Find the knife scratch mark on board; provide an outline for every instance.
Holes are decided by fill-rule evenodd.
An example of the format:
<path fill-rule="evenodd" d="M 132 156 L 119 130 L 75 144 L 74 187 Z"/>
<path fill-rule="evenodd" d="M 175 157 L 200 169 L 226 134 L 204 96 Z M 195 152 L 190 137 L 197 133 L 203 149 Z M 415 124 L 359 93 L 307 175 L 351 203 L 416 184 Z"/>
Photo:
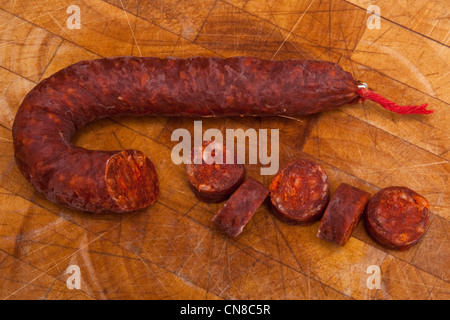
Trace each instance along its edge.
<path fill-rule="evenodd" d="M 120 0 L 121 5 L 126 19 L 131 31 L 132 36 L 138 50 L 140 56 L 142 57 L 142 54 L 139 45 L 135 36 L 135 34 L 130 22 L 127 14 L 122 0 Z"/>
<path fill-rule="evenodd" d="M 97 236 L 92 240 L 85 244 L 79 248 L 74 252 L 61 259 L 60 261 L 55 263 L 53 266 L 46 270 L 41 273 L 11 293 L 7 296 L 3 298 L 3 300 L 7 300 L 14 295 L 34 282 L 40 278 L 45 275 L 48 275 L 51 270 L 56 268 L 59 265 L 65 261 L 69 259 L 82 250 L 97 240 L 101 238 L 107 233 L 119 226 L 126 220 L 130 218 L 132 216 L 131 215 L 124 219 L 123 219 L 118 223 L 109 229 L 109 230 L 102 233 Z M 20 259 L 15 258 L 19 261 Z"/>
<path fill-rule="evenodd" d="M 273 60 L 275 56 L 276 56 L 282 47 L 288 39 L 297 26 L 304 16 L 311 6 L 315 0 L 312 0 L 308 7 L 307 8 L 300 17 L 297 21 L 294 26 L 288 34 L 286 38 L 283 41 L 276 51 L 272 57 Z"/>
<path fill-rule="evenodd" d="M 91 281 L 83 281 L 83 287 L 86 287 L 87 283 L 94 287 L 94 292 L 89 288 L 83 288 L 83 290 L 88 292 L 89 294 L 94 293 L 100 294 L 101 299 L 106 300 L 107 298 L 102 288 L 101 282 L 98 280 L 96 269 L 93 264 L 87 250 L 86 249 L 89 245 L 86 233 L 84 233 L 80 243 L 83 246 L 74 253 L 80 253 L 81 260 L 83 261 L 83 269 L 88 269 L 82 274 L 87 274 L 90 280 Z"/>

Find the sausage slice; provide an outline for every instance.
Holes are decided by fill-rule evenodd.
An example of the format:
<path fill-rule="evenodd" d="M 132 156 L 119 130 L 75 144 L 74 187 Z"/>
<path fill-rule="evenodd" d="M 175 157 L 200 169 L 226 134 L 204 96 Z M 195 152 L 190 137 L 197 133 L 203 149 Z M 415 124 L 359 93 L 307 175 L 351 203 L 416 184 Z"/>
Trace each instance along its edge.
<path fill-rule="evenodd" d="M 212 222 L 230 237 L 237 237 L 243 230 L 254 214 L 269 194 L 269 190 L 261 183 L 250 177 L 237 189 L 223 207 L 214 217 Z"/>
<path fill-rule="evenodd" d="M 429 206 L 428 202 L 425 198 L 409 188 L 400 186 L 393 186 L 382 189 L 374 195 L 366 207 L 365 226 L 370 236 L 376 241 L 382 245 L 390 249 L 404 250 L 409 248 L 419 242 L 429 224 Z"/>
<path fill-rule="evenodd" d="M 285 222 L 292 224 L 310 224 L 320 219 L 329 200 L 329 186 L 328 177 L 324 169 L 316 162 L 306 159 L 295 159 L 283 166 L 274 178 L 269 186 L 270 194 L 270 204 L 276 217 Z"/>
<path fill-rule="evenodd" d="M 203 201 L 213 203 L 225 201 L 239 186 L 245 179 L 245 168 L 243 164 L 237 164 L 237 158 L 235 155 L 233 163 L 228 164 L 226 161 L 226 150 L 225 146 L 213 141 L 205 141 L 202 146 L 198 146 L 199 150 L 198 154 L 202 156 L 199 164 L 194 163 L 195 157 L 194 149 L 192 150 L 190 163 L 186 164 L 186 170 L 189 184 L 191 189 L 198 198 Z M 215 162 L 213 158 L 218 151 L 222 152 L 221 163 Z M 211 153 L 202 153 L 207 146 L 211 146 Z"/>
<path fill-rule="evenodd" d="M 336 190 L 325 210 L 318 231 L 317 236 L 322 239 L 332 242 L 341 246 L 344 246 L 359 222 L 364 211 L 366 205 L 370 198 L 370 194 L 364 191 L 343 182 Z"/>

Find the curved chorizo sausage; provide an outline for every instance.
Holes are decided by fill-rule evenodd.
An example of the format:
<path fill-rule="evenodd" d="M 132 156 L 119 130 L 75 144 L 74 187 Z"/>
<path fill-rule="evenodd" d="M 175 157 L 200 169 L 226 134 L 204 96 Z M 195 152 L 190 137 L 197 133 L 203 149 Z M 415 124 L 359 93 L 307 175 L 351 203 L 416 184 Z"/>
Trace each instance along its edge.
<path fill-rule="evenodd" d="M 21 171 L 30 182 L 51 201 L 79 210 L 98 212 L 127 212 L 145 207 L 156 201 L 159 192 L 157 174 L 151 161 L 142 153 L 134 150 L 110 152 L 88 150 L 70 144 L 72 136 L 82 126 L 98 118 L 122 114 L 180 116 L 292 115 L 307 114 L 329 110 L 344 104 L 359 100 L 356 81 L 337 64 L 330 62 L 296 60 L 274 61 L 248 57 L 218 58 L 162 59 L 156 58 L 119 57 L 100 59 L 80 62 L 63 69 L 41 82 L 27 94 L 17 112 L 13 126 L 13 137 L 16 161 Z"/>
<path fill-rule="evenodd" d="M 322 61 L 300 60 L 264 60 L 252 57 L 212 58 L 195 57 L 187 59 L 169 58 L 165 59 L 146 57 L 116 57 L 79 62 L 59 71 L 41 82 L 27 94 L 16 115 L 13 126 L 13 137 L 16 163 L 26 178 L 50 200 L 76 209 L 97 212 L 123 212 L 136 210 L 153 203 L 159 194 L 156 170 L 150 160 L 139 151 L 117 152 L 92 151 L 77 147 L 70 143 L 72 137 L 79 128 L 98 118 L 124 114 L 134 115 L 189 116 L 299 115 L 315 113 L 332 109 L 345 104 L 359 102 L 365 99 L 375 99 L 369 91 L 360 89 L 352 76 L 335 63 Z M 146 186 L 146 192 L 137 189 Z"/>

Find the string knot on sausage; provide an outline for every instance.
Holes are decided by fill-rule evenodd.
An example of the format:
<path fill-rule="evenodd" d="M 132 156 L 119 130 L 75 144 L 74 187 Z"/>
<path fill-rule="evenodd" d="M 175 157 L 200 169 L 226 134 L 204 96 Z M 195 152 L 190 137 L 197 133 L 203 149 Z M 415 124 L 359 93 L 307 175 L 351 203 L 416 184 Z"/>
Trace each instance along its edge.
<path fill-rule="evenodd" d="M 360 88 L 357 92 L 361 97 L 363 102 L 367 99 L 371 100 L 379 104 L 386 109 L 393 112 L 401 114 L 430 114 L 435 111 L 426 109 L 427 104 L 423 104 L 418 106 L 409 105 L 401 106 L 393 102 L 377 93 L 374 92 L 366 88 Z"/>

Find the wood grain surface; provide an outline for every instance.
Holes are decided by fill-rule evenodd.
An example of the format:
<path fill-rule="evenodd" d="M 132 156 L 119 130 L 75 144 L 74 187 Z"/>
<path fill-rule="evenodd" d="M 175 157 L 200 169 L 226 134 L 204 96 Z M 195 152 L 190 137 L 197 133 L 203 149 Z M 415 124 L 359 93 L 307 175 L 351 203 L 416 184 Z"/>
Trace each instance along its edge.
<path fill-rule="evenodd" d="M 395 1 L 391 0 L 304 0 L 108 0 L 0 0 L 0 298 L 5 299 L 450 299 L 450 190 L 449 186 L 450 114 L 450 2 L 442 0 Z M 184 165 L 173 165 L 170 155 L 175 142 L 171 141 L 171 132 L 178 128 L 193 129 L 193 119 L 161 117 L 116 117 L 91 123 L 77 133 L 73 143 L 87 148 L 113 150 L 132 147 L 144 151 L 157 165 L 162 193 L 156 204 L 144 210 L 128 214 L 95 215 L 62 208 L 46 200 L 24 179 L 14 162 L 11 129 L 15 113 L 25 95 L 41 80 L 62 68 L 81 60 L 120 55 L 169 57 L 250 55 L 275 59 L 302 58 L 334 61 L 379 93 L 401 104 L 428 104 L 436 113 L 429 115 L 400 115 L 389 112 L 368 101 L 358 105 L 346 105 L 334 111 L 291 119 L 280 117 L 203 119 L 203 129 L 280 129 L 280 164 L 294 157 L 307 157 L 320 163 L 328 173 L 332 194 L 340 183 L 346 182 L 374 194 L 381 188 L 393 185 L 405 185 L 426 197 L 430 203 L 431 223 L 422 241 L 407 251 L 386 250 L 373 241 L 360 223 L 347 244 L 340 248 L 316 237 L 318 223 L 308 226 L 291 226 L 278 221 L 265 206 L 261 206 L 238 239 L 227 238 L 212 224 L 211 218 L 224 204 L 208 204 L 198 201 L 188 187 Z M 81 289 L 68 289 L 66 269 L 71 265 L 80 266 Z M 81 9 L 81 29 L 69 29 L 66 22 L 70 15 L 66 10 L 72 4 Z M 367 284 L 367 267 L 379 265 L 381 272 L 380 288 L 371 289 Z M 380 29 L 369 29 L 366 23 L 372 14 L 367 8 L 375 3 L 380 9 Z M 268 185 L 272 177 L 260 175 L 260 164 L 246 164 L 247 174 Z"/>

